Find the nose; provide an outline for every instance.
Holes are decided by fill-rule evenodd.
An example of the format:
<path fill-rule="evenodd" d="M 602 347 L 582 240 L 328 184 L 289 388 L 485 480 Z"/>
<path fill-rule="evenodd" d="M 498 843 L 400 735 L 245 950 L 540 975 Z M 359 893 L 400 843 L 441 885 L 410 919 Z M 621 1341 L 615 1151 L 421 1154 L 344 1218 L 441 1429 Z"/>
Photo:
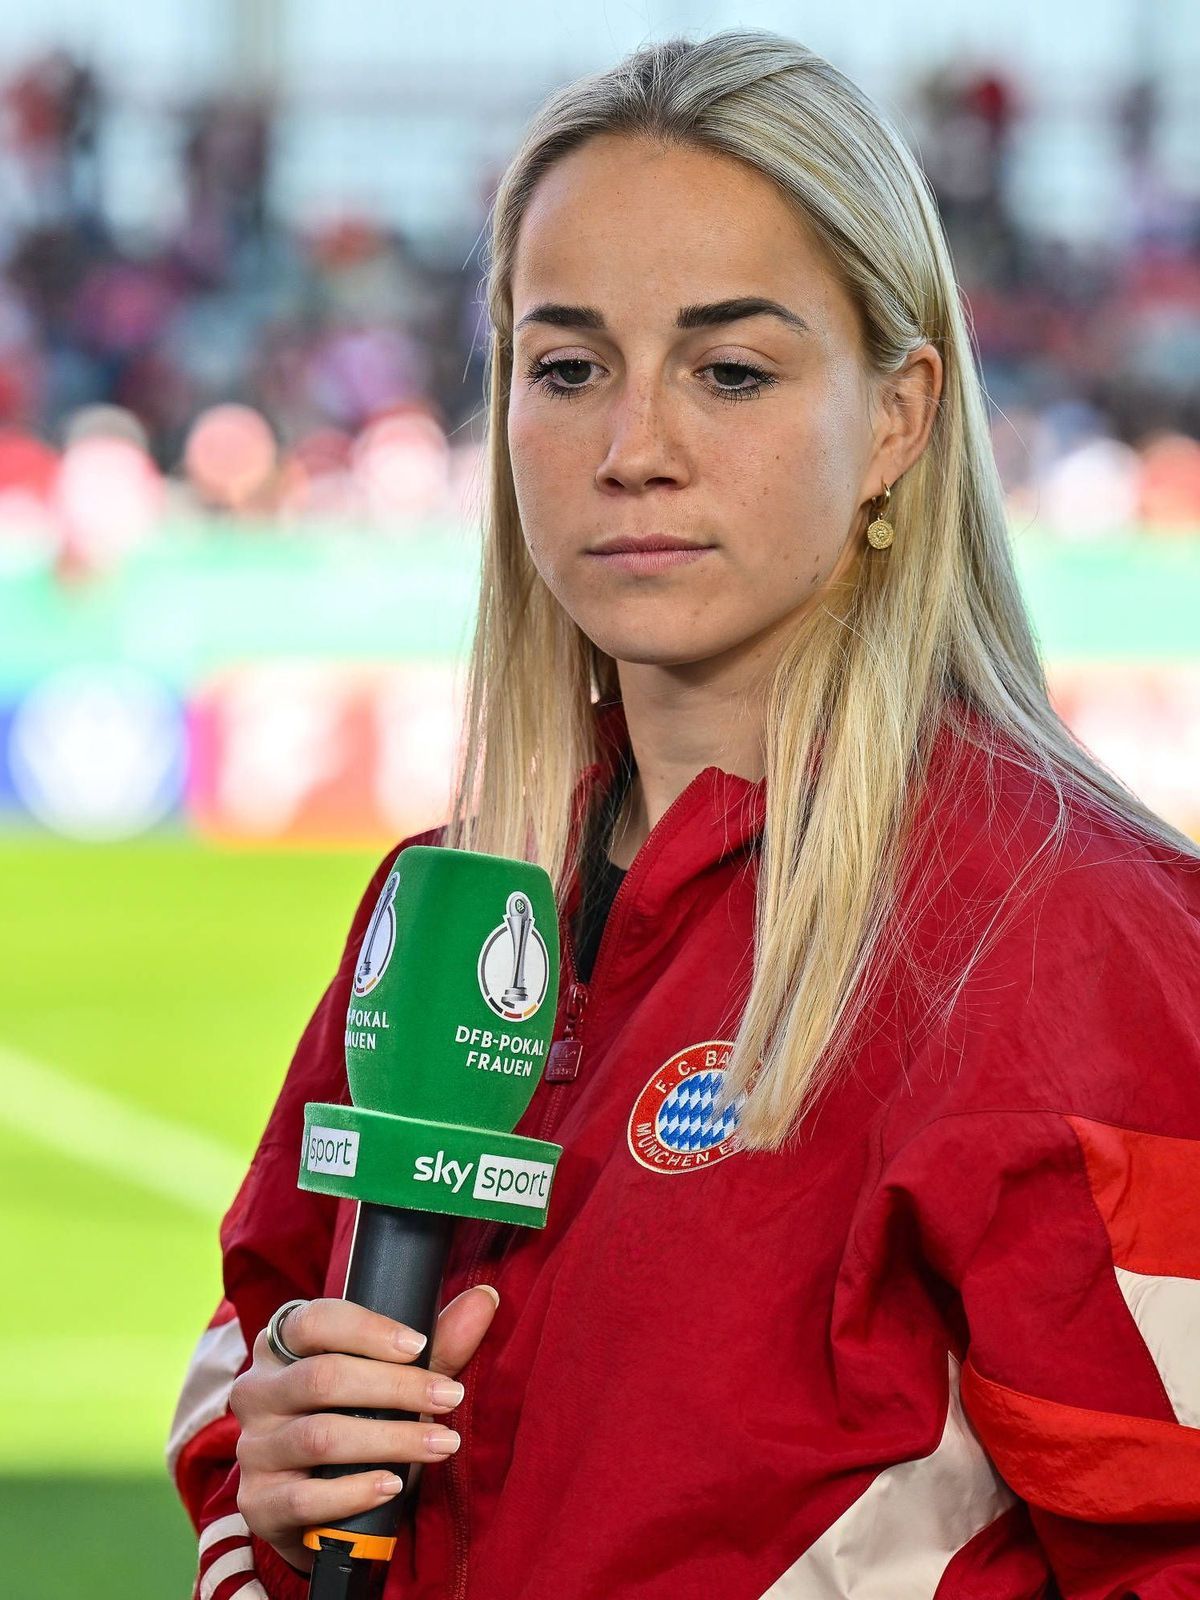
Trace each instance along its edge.
<path fill-rule="evenodd" d="M 608 449 L 596 472 L 596 485 L 603 491 L 609 493 L 621 490 L 637 492 L 656 485 L 680 487 L 687 481 L 683 453 L 670 425 L 666 402 L 659 388 L 650 382 L 626 386 L 610 411 L 611 427 Z"/>

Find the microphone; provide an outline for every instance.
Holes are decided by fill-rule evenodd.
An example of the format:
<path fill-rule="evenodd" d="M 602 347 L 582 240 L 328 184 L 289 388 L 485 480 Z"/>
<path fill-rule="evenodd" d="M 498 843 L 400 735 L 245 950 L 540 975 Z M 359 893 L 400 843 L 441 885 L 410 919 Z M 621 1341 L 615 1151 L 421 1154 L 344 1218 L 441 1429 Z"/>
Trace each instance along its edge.
<path fill-rule="evenodd" d="M 352 1105 L 307 1103 L 298 1187 L 358 1201 L 344 1297 L 434 1337 L 444 1265 L 456 1216 L 544 1227 L 560 1146 L 512 1134 L 541 1078 L 553 1033 L 558 993 L 559 949 L 556 903 L 546 870 L 526 861 L 435 846 L 413 845 L 397 853 L 360 946 L 347 1015 L 345 1053 Z M 310 1600 L 342 1600 L 379 1591 L 414 1484 L 411 1462 L 401 1471 L 405 1487 L 388 1502 L 335 1524 L 306 1530 L 304 1544 L 317 1552 L 310 1580 Z M 416 1412 L 350 1408 L 345 1414 L 390 1420 L 419 1420 Z M 368 1471 L 367 1464 L 318 1467 L 321 1476 Z"/>

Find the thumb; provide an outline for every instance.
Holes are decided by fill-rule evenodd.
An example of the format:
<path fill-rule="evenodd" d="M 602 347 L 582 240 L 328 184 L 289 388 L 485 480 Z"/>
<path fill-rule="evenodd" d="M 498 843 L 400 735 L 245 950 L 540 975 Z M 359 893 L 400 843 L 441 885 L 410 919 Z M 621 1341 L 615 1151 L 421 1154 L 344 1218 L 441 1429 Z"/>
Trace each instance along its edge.
<path fill-rule="evenodd" d="M 491 1324 L 499 1302 L 498 1292 L 490 1286 L 476 1285 L 461 1293 L 440 1311 L 434 1333 L 427 1365 L 430 1371 L 454 1377 L 471 1358 Z"/>

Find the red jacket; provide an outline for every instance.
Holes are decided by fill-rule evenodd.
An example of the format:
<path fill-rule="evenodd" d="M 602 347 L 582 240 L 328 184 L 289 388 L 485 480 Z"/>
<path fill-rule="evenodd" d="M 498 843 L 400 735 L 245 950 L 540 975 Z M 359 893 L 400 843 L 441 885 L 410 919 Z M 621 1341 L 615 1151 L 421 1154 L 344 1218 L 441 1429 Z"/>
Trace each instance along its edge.
<path fill-rule="evenodd" d="M 471 1221 L 456 1224 L 443 1299 L 483 1280 L 499 1288 L 500 1310 L 464 1376 L 466 1398 L 445 1420 L 463 1434 L 458 1455 L 424 1468 L 416 1510 L 392 1558 L 387 1600 L 1027 1600 L 1180 1600 L 1200 1587 L 1200 868 L 1120 837 L 1076 798 L 1064 854 L 961 986 L 948 1023 L 930 1012 L 931 980 L 960 972 L 1007 884 L 1030 863 L 1054 811 L 1044 783 L 1009 761 L 986 792 L 981 755 L 959 737 L 941 735 L 888 951 L 836 1085 L 805 1124 L 809 1137 L 776 1153 L 745 1151 L 706 1115 L 731 1036 L 728 1009 L 748 983 L 763 787 L 709 766 L 688 783 L 639 852 L 612 906 L 591 983 L 575 984 L 566 934 L 579 883 L 561 906 L 565 958 L 556 1038 L 572 1030 L 583 1043 L 575 1078 L 540 1084 L 517 1131 L 563 1145 L 545 1230 Z M 354 918 L 340 966 L 303 1036 L 249 1173 L 222 1225 L 225 1298 L 200 1343 L 179 1404 L 169 1459 L 200 1536 L 200 1600 L 302 1600 L 307 1586 L 239 1517 L 230 1385 L 272 1309 L 289 1297 L 341 1292 L 352 1207 L 296 1188 L 304 1101 L 346 1096 L 342 1030 L 358 944 L 395 850 L 380 863 Z M 608 776 L 626 729 L 619 705 L 603 713 L 604 757 L 580 776 L 577 800 Z"/>

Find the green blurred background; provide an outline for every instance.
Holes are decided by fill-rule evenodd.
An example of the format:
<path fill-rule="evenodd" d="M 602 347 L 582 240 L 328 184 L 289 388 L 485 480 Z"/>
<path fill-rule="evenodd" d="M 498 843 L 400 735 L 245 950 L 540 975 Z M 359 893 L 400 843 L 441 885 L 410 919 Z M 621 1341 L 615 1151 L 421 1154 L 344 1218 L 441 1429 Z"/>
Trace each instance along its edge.
<path fill-rule="evenodd" d="M 190 1593 L 195 1540 L 163 1466 L 163 1448 L 188 1355 L 221 1294 L 217 1233 L 305 1023 L 335 967 L 357 898 L 389 845 L 444 817 L 478 562 L 483 347 L 479 244 L 496 179 L 545 90 L 655 37 L 747 24 L 800 36 L 901 115 L 937 195 L 974 326 L 1020 571 L 1063 715 L 1094 752 L 1175 823 L 1200 837 L 1200 196 L 1189 159 L 1198 14 L 1185 0 L 928 3 L 917 31 L 901 10 L 834 3 L 663 4 L 560 12 L 543 0 L 500 13 L 473 0 L 404 14 L 373 0 L 213 0 L 143 13 L 136 28 L 116 0 L 45 0 L 0 14 L 0 1179 L 9 1267 L 0 1333 L 0 1595 L 155 1600 Z"/>
<path fill-rule="evenodd" d="M 23 1596 L 187 1594 L 194 1563 L 190 1530 L 161 1465 L 166 1432 L 187 1356 L 221 1294 L 216 1224 L 236 1187 L 300 1031 L 336 964 L 353 909 L 377 857 L 350 852 L 225 851 L 182 838 L 150 838 L 119 846 L 11 838 L 0 845 L 0 874 L 18 918 L 6 918 L 1 939 L 6 992 L 1 1053 L 6 1105 L 0 1135 L 10 1288 L 0 1326 L 0 1489 L 9 1577 L 14 1556 L 21 1583 L 3 1592 Z"/>

